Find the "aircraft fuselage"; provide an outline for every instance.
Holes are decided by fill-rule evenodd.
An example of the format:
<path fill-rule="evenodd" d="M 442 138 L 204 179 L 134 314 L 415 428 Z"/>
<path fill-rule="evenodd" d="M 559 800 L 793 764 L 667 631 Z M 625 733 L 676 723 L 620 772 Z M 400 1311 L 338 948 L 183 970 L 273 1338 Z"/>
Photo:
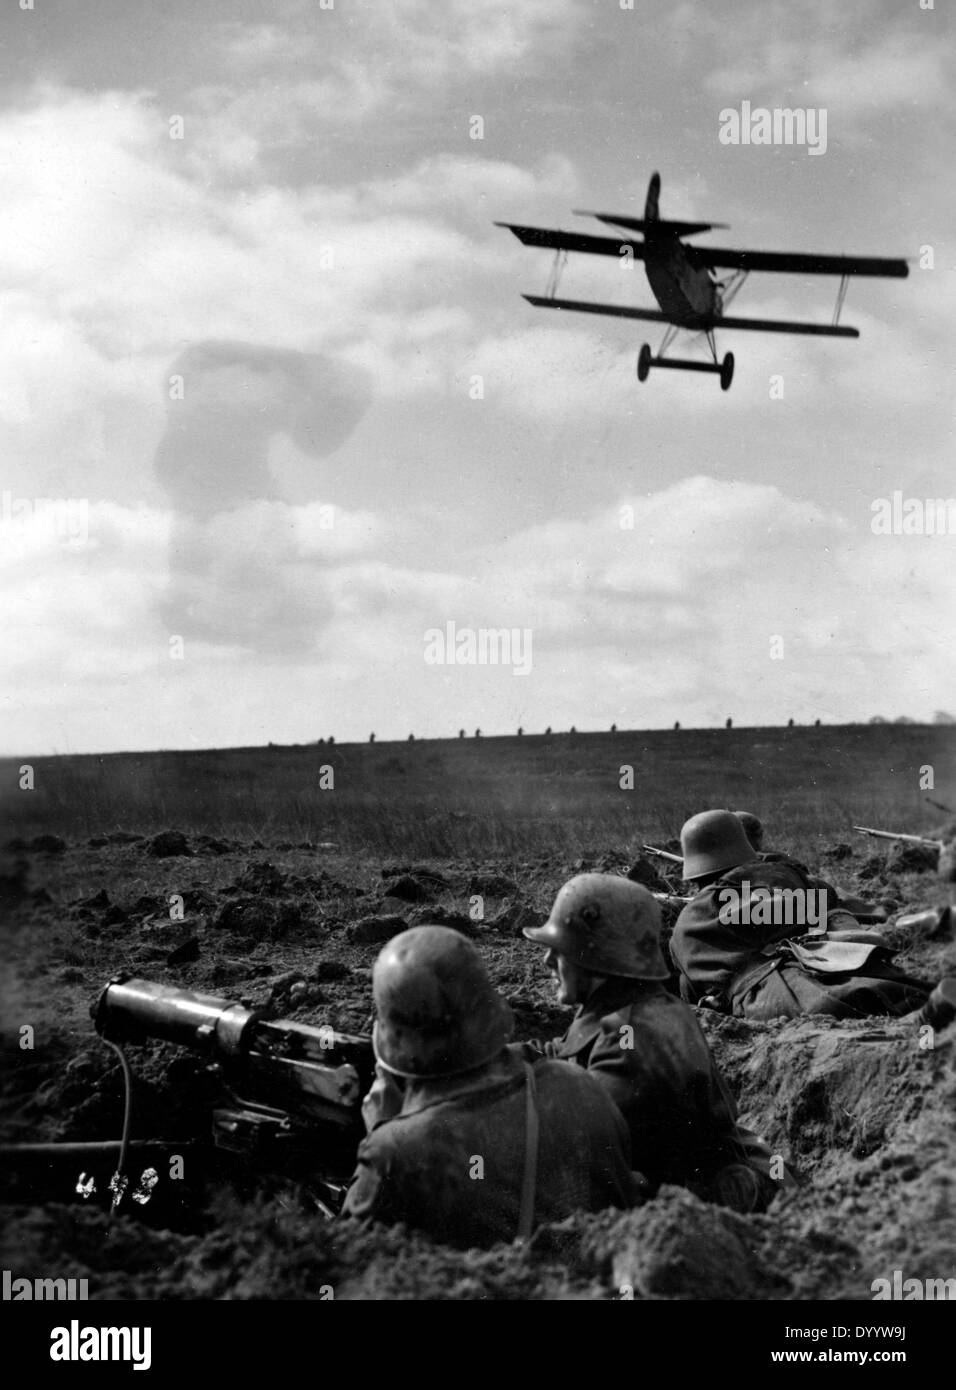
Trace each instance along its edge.
<path fill-rule="evenodd" d="M 655 235 L 648 232 L 645 236 L 645 271 L 652 291 L 662 311 L 682 326 L 690 328 L 709 327 L 721 311 L 720 294 L 707 269 L 692 265 L 684 244 L 676 237 L 667 233 Z"/>

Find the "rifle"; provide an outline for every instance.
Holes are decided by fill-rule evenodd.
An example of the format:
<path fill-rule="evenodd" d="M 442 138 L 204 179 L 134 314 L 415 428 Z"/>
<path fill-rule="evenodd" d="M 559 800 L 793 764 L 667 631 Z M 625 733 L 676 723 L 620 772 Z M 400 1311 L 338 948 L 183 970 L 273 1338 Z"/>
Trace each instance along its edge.
<path fill-rule="evenodd" d="M 871 837 L 901 842 L 925 845 L 937 848 L 942 848 L 944 842 L 934 839 L 910 834 L 891 832 L 856 825 L 852 827 L 855 831 Z"/>
<path fill-rule="evenodd" d="M 678 864 L 683 864 L 683 857 L 648 844 L 642 844 L 641 848 L 645 852 L 662 859 Z"/>
<path fill-rule="evenodd" d="M 287 1020 L 269 1020 L 243 1004 L 120 974 L 107 984 L 90 1010 L 97 1033 L 119 1052 L 127 1088 L 123 1140 L 87 1145 L 67 1144 L 5 1145 L 5 1156 L 76 1160 L 82 1154 L 120 1149 L 111 1186 L 116 1208 L 126 1188 L 125 1162 L 130 1148 L 150 1156 L 187 1147 L 183 1141 L 130 1141 L 132 1079 L 123 1047 L 161 1039 L 206 1056 L 219 1073 L 223 1097 L 210 1116 L 213 1149 L 238 1161 L 241 1167 L 296 1177 L 307 1184 L 319 1208 L 331 1217 L 340 1209 L 355 1162 L 356 1149 L 364 1134 L 360 1104 L 375 1075 L 371 1039 Z"/>

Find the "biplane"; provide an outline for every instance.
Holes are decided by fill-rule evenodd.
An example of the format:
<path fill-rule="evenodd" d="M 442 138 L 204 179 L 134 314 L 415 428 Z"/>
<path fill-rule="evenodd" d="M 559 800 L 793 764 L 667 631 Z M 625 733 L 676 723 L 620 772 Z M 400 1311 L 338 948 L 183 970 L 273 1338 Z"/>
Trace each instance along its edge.
<path fill-rule="evenodd" d="M 718 373 L 722 390 L 728 390 L 734 375 L 734 354 L 728 351 L 719 362 L 715 339 L 716 329 L 743 330 L 858 339 L 859 329 L 839 323 L 850 276 L 907 277 L 910 268 L 904 259 L 724 249 L 687 243 L 686 238 L 721 228 L 727 224 L 668 220 L 659 217 L 660 176 L 655 171 L 649 183 L 643 219 L 607 213 L 575 212 L 643 236 L 641 241 L 495 222 L 513 232 L 524 245 L 553 249 L 557 255 L 544 296 L 523 295 L 534 306 L 656 322 L 668 325 L 656 356 L 644 342 L 637 358 L 637 380 L 645 382 L 652 367 Z M 841 279 L 830 324 L 736 317 L 725 312 L 752 272 L 836 275 Z M 570 252 L 611 256 L 629 267 L 634 261 L 643 260 L 648 281 L 659 306 L 658 310 L 557 298 L 559 277 Z M 665 356 L 677 335 L 683 331 L 706 337 L 711 360 Z M 717 272 L 731 272 L 723 278 Z"/>

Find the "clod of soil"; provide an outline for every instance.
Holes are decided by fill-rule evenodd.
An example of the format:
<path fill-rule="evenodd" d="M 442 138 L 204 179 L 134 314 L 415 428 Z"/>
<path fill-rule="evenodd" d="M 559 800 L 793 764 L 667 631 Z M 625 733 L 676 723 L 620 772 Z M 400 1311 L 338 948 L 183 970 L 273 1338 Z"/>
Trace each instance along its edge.
<path fill-rule="evenodd" d="M 153 857 L 165 857 L 188 856 L 192 854 L 187 838 L 182 832 L 175 830 L 165 830 L 152 837 L 148 843 L 147 852 Z"/>
<path fill-rule="evenodd" d="M 936 871 L 940 852 L 936 846 L 918 844 L 896 843 L 891 850 L 886 867 L 888 871 L 894 873 Z"/>
<path fill-rule="evenodd" d="M 196 853 L 204 855 L 221 855 L 229 853 L 232 847 L 229 843 L 218 838 L 205 835 L 200 835 L 196 842 Z"/>
<path fill-rule="evenodd" d="M 179 965 L 194 962 L 199 959 L 201 952 L 199 940 L 196 936 L 192 936 L 167 954 L 165 962 L 169 965 Z"/>
<path fill-rule="evenodd" d="M 653 891 L 670 892 L 670 885 L 647 856 L 639 856 L 632 864 L 628 870 L 626 877 L 630 880 L 638 883 Z"/>
<path fill-rule="evenodd" d="M 234 887 L 246 893 L 278 896 L 284 892 L 286 886 L 283 874 L 270 862 L 250 864 L 235 881 Z"/>
<path fill-rule="evenodd" d="M 408 875 L 418 880 L 432 885 L 437 888 L 445 889 L 449 888 L 449 881 L 446 876 L 426 865 L 416 864 L 402 864 L 385 866 L 381 869 L 381 876 L 383 880 L 393 879 Z"/>
<path fill-rule="evenodd" d="M 30 851 L 57 854 L 65 852 L 68 847 L 66 841 L 58 836 L 50 834 L 43 834 L 32 839 L 26 846 Z"/>
<path fill-rule="evenodd" d="M 524 903 L 506 903 L 498 913 L 488 923 L 489 927 L 499 931 L 506 931 L 516 936 L 520 936 L 526 928 L 541 926 L 547 919 L 547 914 L 538 911 Z"/>
<path fill-rule="evenodd" d="M 471 876 L 468 890 L 469 894 L 494 897 L 514 897 L 518 892 L 518 885 L 514 880 L 495 873 L 476 873 Z"/>
<path fill-rule="evenodd" d="M 276 902 L 267 898 L 247 897 L 225 902 L 212 921 L 213 928 L 232 932 L 244 937 L 275 940 L 300 926 L 304 920 L 298 904 L 294 902 Z"/>
<path fill-rule="evenodd" d="M 404 917 L 396 914 L 363 917 L 350 927 L 348 933 L 349 939 L 355 943 L 372 944 L 383 943 L 408 928 Z"/>
<path fill-rule="evenodd" d="M 466 914 L 447 909 L 440 905 L 435 905 L 428 907 L 420 908 L 411 913 L 407 921 L 410 927 L 422 925 L 440 925 L 452 928 L 465 935 L 471 936 L 475 934 L 476 925 Z"/>
<path fill-rule="evenodd" d="M 79 906 L 86 909 L 107 909 L 111 904 L 110 897 L 105 889 L 101 889 L 96 893 L 80 901 Z"/>
<path fill-rule="evenodd" d="M 11 872 L 0 875 L 0 898 L 14 901 L 26 895 L 28 891 L 28 885 L 30 874 L 29 862 L 24 859 L 18 859 Z"/>
<path fill-rule="evenodd" d="M 402 875 L 387 882 L 386 892 L 389 897 L 412 903 L 426 902 L 432 895 L 428 888 L 418 879 L 409 875 Z"/>

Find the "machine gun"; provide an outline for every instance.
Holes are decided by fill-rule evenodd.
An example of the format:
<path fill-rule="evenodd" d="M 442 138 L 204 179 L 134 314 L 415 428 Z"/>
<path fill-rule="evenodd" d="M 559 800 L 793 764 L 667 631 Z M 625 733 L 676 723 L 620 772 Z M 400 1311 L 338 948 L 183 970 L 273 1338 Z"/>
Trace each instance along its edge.
<path fill-rule="evenodd" d="M 237 1159 L 240 1168 L 294 1177 L 305 1181 L 317 1206 L 331 1216 L 339 1210 L 354 1166 L 357 1146 L 364 1135 L 360 1102 L 375 1076 L 371 1039 L 287 1020 L 269 1020 L 241 1003 L 120 974 L 107 984 L 90 1010 L 98 1034 L 119 1052 L 127 1087 L 123 1139 L 108 1143 L 4 1145 L 4 1156 L 54 1161 L 59 1156 L 72 1161 L 119 1148 L 110 1190 L 114 1192 L 114 1209 L 125 1191 L 127 1155 L 131 1148 L 150 1158 L 164 1150 L 183 1152 L 183 1141 L 131 1141 L 132 1078 L 124 1047 L 161 1039 L 198 1052 L 217 1067 L 223 1096 L 211 1114 L 211 1139 L 215 1152 Z"/>

